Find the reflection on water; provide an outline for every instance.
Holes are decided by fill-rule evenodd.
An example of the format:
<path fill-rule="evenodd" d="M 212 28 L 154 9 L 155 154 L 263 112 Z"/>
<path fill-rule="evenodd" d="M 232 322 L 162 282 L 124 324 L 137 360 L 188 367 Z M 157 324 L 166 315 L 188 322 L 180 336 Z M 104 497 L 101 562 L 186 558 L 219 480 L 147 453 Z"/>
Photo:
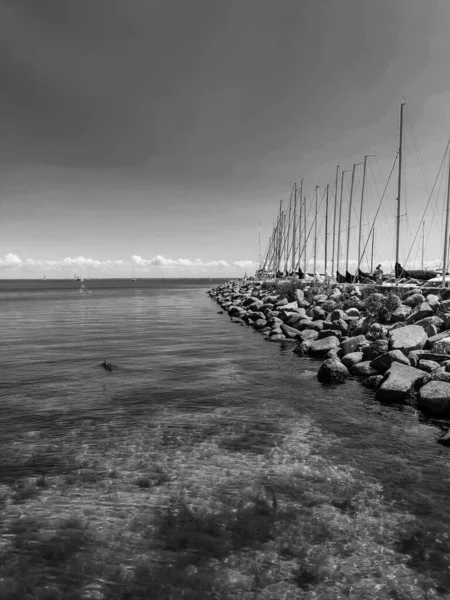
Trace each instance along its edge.
<path fill-rule="evenodd" d="M 205 294 L 206 286 L 179 285 L 126 289 L 93 289 L 92 295 L 80 294 L 77 288 L 32 292 L 0 291 L 2 343 L 0 347 L 0 448 L 3 458 L 0 475 L 2 574 L 0 598 L 149 598 L 168 598 L 182 590 L 186 598 L 228 598 L 407 598 L 450 597 L 450 521 L 448 495 L 450 484 L 448 450 L 435 442 L 443 420 L 429 421 L 413 408 L 381 405 L 355 381 L 336 387 L 322 387 L 316 381 L 317 362 L 292 354 L 292 346 L 268 343 L 253 330 L 232 324 Z M 100 365 L 105 359 L 118 369 L 107 371 Z M 29 572 L 28 579 L 18 577 L 18 572 Z"/>

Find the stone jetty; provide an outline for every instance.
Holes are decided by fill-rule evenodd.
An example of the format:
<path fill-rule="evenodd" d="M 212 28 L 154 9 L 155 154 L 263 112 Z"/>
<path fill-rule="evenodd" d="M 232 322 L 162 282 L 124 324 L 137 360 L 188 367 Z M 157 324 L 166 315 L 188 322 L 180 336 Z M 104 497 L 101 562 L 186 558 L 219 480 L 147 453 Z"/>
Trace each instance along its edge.
<path fill-rule="evenodd" d="M 270 284 L 249 280 L 239 280 L 219 286 L 208 293 L 231 318 L 233 322 L 252 327 L 261 332 L 268 341 L 292 343 L 294 352 L 299 355 L 306 355 L 323 361 L 316 376 L 322 384 L 345 383 L 348 378 L 356 378 L 367 387 L 373 389 L 377 399 L 384 402 L 406 402 L 429 414 L 450 417 L 450 299 L 445 299 L 435 292 L 428 294 L 421 288 L 393 292 L 372 286 L 308 284 L 299 281 Z"/>

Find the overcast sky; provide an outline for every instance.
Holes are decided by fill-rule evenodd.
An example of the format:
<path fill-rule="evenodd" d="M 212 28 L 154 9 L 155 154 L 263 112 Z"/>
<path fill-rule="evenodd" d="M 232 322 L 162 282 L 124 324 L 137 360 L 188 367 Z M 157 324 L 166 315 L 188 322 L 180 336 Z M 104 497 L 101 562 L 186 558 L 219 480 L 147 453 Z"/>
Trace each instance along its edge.
<path fill-rule="evenodd" d="M 407 254 L 450 135 L 450 3 L 446 0 L 89 0 L 0 0 L 0 258 L 0 277 L 70 275 L 81 267 L 87 275 L 129 275 L 133 264 L 148 275 L 239 275 L 248 263 L 258 260 L 258 223 L 264 251 L 281 198 L 287 201 L 293 183 L 303 177 L 308 198 L 316 185 L 334 184 L 336 164 L 347 170 L 366 153 L 376 152 L 368 179 L 366 220 L 368 224 L 378 202 L 376 187 L 382 191 L 397 151 L 399 102 L 405 95 L 405 201 L 409 219 L 402 219 L 402 253 Z M 376 226 L 376 260 L 393 261 L 395 183 Z M 427 220 L 426 259 L 433 262 L 441 254 L 444 180 L 440 196 Z"/>

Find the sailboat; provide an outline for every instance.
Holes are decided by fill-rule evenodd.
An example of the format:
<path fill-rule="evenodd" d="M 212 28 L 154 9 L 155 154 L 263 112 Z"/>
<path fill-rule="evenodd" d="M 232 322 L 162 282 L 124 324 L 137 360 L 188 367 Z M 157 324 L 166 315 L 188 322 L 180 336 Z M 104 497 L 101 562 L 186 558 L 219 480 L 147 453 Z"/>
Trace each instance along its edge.
<path fill-rule="evenodd" d="M 132 281 L 135 282 L 136 282 L 135 273 L 135 268 L 133 268 L 133 276 Z"/>

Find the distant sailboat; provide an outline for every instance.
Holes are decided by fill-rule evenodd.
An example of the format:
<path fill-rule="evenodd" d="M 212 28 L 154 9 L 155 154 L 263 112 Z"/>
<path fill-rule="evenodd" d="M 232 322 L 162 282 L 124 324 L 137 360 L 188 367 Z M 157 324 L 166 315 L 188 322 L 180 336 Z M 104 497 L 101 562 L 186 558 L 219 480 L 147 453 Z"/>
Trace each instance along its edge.
<path fill-rule="evenodd" d="M 132 281 L 134 282 L 136 281 L 135 274 L 135 268 L 133 268 L 133 276 Z"/>

